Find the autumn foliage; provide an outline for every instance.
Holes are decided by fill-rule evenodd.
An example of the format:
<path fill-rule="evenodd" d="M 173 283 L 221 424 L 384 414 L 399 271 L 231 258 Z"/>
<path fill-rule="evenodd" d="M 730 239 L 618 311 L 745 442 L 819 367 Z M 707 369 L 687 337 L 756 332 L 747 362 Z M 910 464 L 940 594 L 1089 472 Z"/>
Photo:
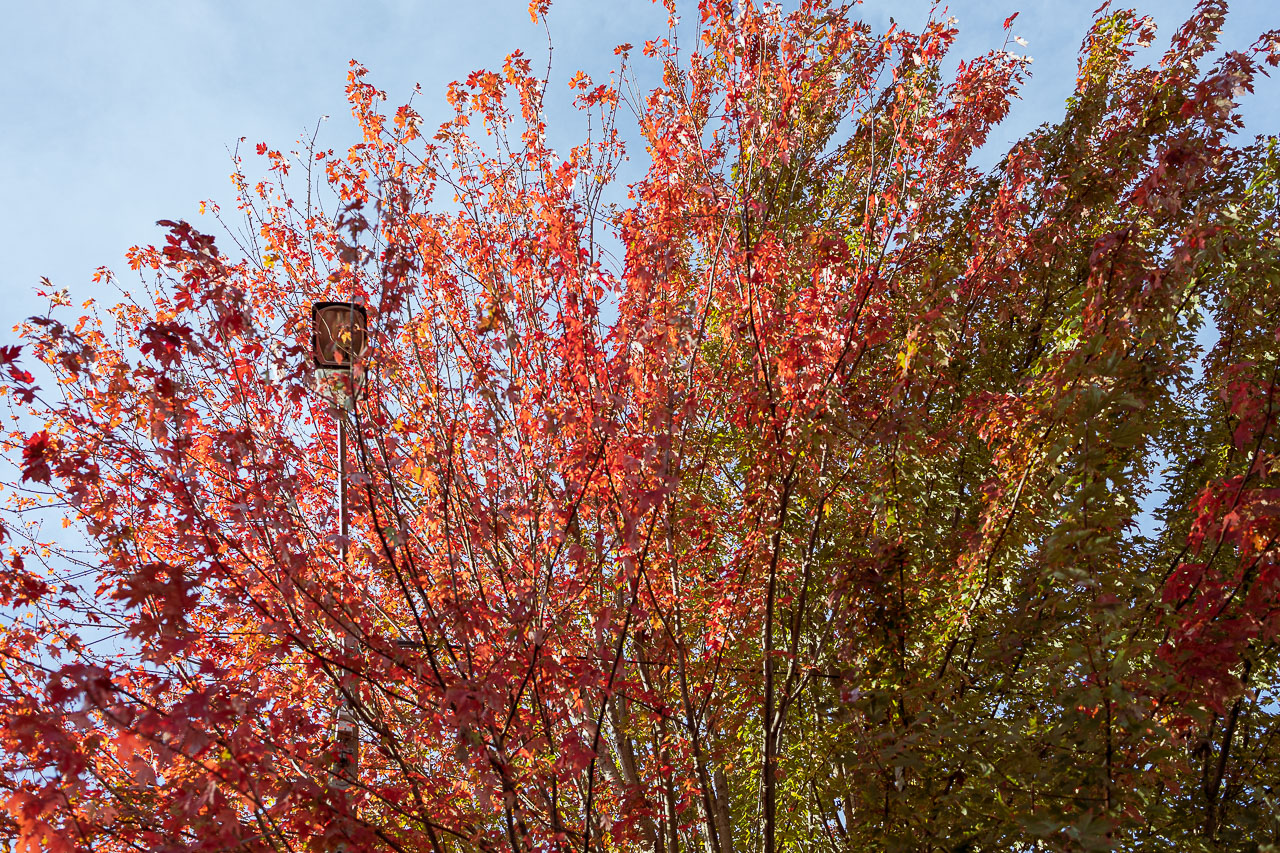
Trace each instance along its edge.
<path fill-rule="evenodd" d="M 0 795 L 17 851 L 563 851 L 1276 849 L 1280 809 L 1280 466 L 1276 384 L 1280 361 L 1280 152 L 1274 139 L 1243 139 L 1236 106 L 1280 54 L 1278 32 L 1242 49 L 1216 49 L 1226 4 L 1205 0 L 1160 51 L 1150 19 L 1103 8 L 1082 47 L 1077 84 L 1059 122 L 1034 130 L 988 172 L 971 164 L 1029 69 L 1004 47 L 945 71 L 956 24 L 938 15 L 917 31 L 874 32 L 850 10 L 806 0 L 798 11 L 703 0 L 673 36 L 618 49 L 619 69 L 606 83 L 571 79 L 586 137 L 560 153 L 548 145 L 543 81 L 519 53 L 448 88 L 453 119 L 431 130 L 411 105 L 393 111 L 357 64 L 346 89 L 361 140 L 346 150 L 259 148 L 261 181 L 236 158 L 237 205 L 217 241 L 187 222 L 165 222 L 164 244 L 133 249 L 126 301 L 79 316 L 63 293 L 0 354 L 10 412 L 0 644 Z M 327 403 L 310 361 L 310 304 L 349 299 L 368 307 L 371 345 L 354 367 L 363 396 L 346 415 Z M 335 710 L 346 700 L 359 713 L 360 771 L 349 789 L 333 785 Z M 349 559 L 338 558 L 336 418 L 349 432 Z M 615 181 L 633 115 L 647 172 L 627 188 Z M 633 66 L 661 67 L 657 89 L 638 91 Z"/>

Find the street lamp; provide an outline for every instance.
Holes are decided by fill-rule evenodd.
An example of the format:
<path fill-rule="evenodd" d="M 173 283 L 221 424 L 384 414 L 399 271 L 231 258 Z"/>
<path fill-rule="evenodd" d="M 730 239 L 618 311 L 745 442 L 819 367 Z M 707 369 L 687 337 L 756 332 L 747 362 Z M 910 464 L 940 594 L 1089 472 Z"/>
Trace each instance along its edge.
<path fill-rule="evenodd" d="M 348 302 L 322 301 L 312 305 L 312 349 L 318 384 L 322 393 L 333 403 L 332 412 L 336 422 L 338 467 L 337 486 L 340 563 L 345 570 L 348 559 L 348 515 L 346 495 L 346 414 L 354 409 L 359 377 L 353 375 L 352 366 L 364 353 L 367 346 L 367 312 L 362 306 Z M 328 783 L 331 788 L 342 791 L 349 789 L 358 778 L 359 744 L 356 710 L 350 690 L 343 693 L 337 710 L 335 762 Z M 343 650 L 352 656 L 358 652 L 358 641 L 353 631 L 347 630 L 343 637 Z"/>

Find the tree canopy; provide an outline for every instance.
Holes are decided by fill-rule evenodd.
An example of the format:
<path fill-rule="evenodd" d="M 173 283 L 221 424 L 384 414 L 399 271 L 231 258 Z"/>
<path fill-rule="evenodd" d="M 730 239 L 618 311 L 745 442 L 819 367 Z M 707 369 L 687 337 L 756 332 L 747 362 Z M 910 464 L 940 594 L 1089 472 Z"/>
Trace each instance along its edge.
<path fill-rule="evenodd" d="M 18 851 L 415 851 L 1274 850 L 1280 843 L 1280 467 L 1276 384 L 1280 363 L 1280 149 L 1275 138 L 1242 139 L 1238 105 L 1280 54 L 1280 31 L 1247 46 L 1218 49 L 1226 3 L 1205 0 L 1160 51 L 1152 20 L 1104 7 L 1081 46 L 1077 84 L 1058 121 L 1033 130 L 988 171 L 972 163 L 1028 72 L 1024 58 L 1002 47 L 945 71 L 955 20 L 876 32 L 847 7 L 805 0 L 797 8 L 703 0 L 679 41 L 673 34 L 617 50 L 619 68 L 607 83 L 572 77 L 585 136 L 561 154 L 547 144 L 546 80 L 519 53 L 448 88 L 453 117 L 432 132 L 411 103 L 393 110 L 356 63 L 346 90 L 361 139 L 346 150 L 259 148 L 261 179 L 236 155 L 235 210 L 208 209 L 226 224 L 218 238 L 167 220 L 165 243 L 130 251 L 134 281 L 121 305 L 76 309 L 63 291 L 0 352 L 10 423 L 0 600 L 0 794 Z M 311 303 L 350 300 L 367 309 L 369 344 L 351 366 L 359 401 L 335 408 L 311 364 Z M 336 712 L 345 706 L 358 722 L 358 770 L 335 767 Z M 338 421 L 346 431 L 348 536 L 338 529 Z M 621 193 L 615 178 L 628 153 L 648 169 Z M 658 88 L 639 90 L 636 63 L 662 68 Z"/>

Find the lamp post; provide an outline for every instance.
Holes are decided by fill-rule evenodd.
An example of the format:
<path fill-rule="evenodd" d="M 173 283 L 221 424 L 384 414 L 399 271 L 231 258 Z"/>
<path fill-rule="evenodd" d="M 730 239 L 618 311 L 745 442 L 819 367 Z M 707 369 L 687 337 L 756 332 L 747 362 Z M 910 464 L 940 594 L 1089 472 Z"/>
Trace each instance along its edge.
<path fill-rule="evenodd" d="M 354 361 L 364 353 L 367 343 L 367 313 L 363 307 L 349 302 L 315 302 L 312 307 L 312 350 L 317 379 L 322 393 L 330 399 L 336 424 L 337 466 L 337 490 L 340 564 L 345 571 L 348 560 L 348 533 L 346 433 L 347 412 L 354 410 L 358 388 L 352 369 Z M 353 692 L 356 687 L 352 686 L 341 694 L 336 712 L 335 740 L 336 750 L 334 765 L 329 774 L 328 787 L 340 792 L 348 790 L 358 780 L 359 762 L 359 736 Z M 343 647 L 348 656 L 356 655 L 359 644 L 353 630 L 346 630 L 343 636 Z M 344 851 L 347 845 L 339 843 L 337 850 Z"/>

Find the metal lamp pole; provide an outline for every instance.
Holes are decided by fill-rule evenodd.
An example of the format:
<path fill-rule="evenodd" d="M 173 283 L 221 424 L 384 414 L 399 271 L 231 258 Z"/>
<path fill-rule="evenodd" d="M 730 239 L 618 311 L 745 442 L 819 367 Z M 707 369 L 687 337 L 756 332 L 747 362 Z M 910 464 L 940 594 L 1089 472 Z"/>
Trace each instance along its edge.
<path fill-rule="evenodd" d="M 348 692 L 343 692 L 337 710 L 336 739 L 337 748 L 336 773 L 331 776 L 330 786 L 339 790 L 347 790 L 358 778 L 359 740 L 353 696 Z M 345 569 L 348 564 L 348 536 L 349 524 L 346 495 L 347 466 L 346 441 L 346 409 L 335 407 L 338 457 L 338 473 L 337 492 L 340 536 L 339 545 L 340 565 Z M 343 635 L 343 649 L 349 657 L 358 652 L 358 642 L 353 630 L 346 630 Z"/>

